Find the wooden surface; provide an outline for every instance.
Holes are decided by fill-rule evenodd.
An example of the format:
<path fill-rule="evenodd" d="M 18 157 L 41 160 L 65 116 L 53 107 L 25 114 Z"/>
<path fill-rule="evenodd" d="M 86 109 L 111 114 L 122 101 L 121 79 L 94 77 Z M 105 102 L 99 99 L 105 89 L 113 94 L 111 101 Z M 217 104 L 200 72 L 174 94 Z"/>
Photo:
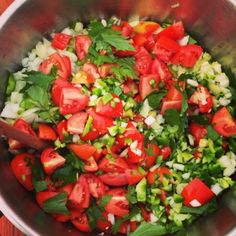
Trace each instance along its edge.
<path fill-rule="evenodd" d="M 10 223 L 5 216 L 4 216 L 0 218 L 0 236 L 24 236 L 23 234 Z M 0 0 L 0 13 L 1 15 L 4 11 L 14 0 Z"/>

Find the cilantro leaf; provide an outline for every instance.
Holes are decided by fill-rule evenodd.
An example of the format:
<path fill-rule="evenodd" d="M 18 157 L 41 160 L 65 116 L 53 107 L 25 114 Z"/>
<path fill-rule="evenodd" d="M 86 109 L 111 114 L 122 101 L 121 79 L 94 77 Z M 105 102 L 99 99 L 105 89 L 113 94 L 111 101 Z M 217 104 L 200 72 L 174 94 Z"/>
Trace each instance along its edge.
<path fill-rule="evenodd" d="M 104 208 L 108 203 L 111 199 L 113 197 L 110 195 L 103 195 L 101 200 L 99 204 L 100 206 L 100 207 Z"/>
<path fill-rule="evenodd" d="M 106 30 L 101 33 L 103 40 L 107 43 L 114 47 L 118 50 L 127 50 L 134 51 L 135 49 L 130 43 L 126 36 L 122 36 L 120 32 L 115 30 L 106 28 Z"/>
<path fill-rule="evenodd" d="M 215 141 L 220 137 L 218 133 L 216 132 L 212 126 L 208 126 L 207 129 L 207 136 L 214 141 Z"/>
<path fill-rule="evenodd" d="M 49 107 L 49 99 L 48 94 L 46 90 L 38 86 L 31 86 L 27 91 L 28 96 L 33 100 L 39 103 L 40 106 L 46 109 L 50 108 Z"/>
<path fill-rule="evenodd" d="M 46 181 L 42 180 L 40 181 L 34 181 L 33 184 L 34 188 L 36 192 L 40 192 L 46 190 L 47 189 L 47 185 L 48 183 Z"/>
<path fill-rule="evenodd" d="M 103 219 L 105 220 L 105 217 L 103 216 L 101 208 L 95 204 L 93 204 L 86 212 L 88 216 L 89 220 L 89 224 L 92 229 L 95 229 L 97 225 L 98 220 Z"/>
<path fill-rule="evenodd" d="M 161 91 L 155 91 L 148 95 L 146 99 L 148 100 L 148 102 L 149 106 L 153 108 L 153 109 L 157 109 L 160 108 L 161 104 L 161 101 L 166 94 L 167 92 L 163 90 L 159 90 Z"/>
<path fill-rule="evenodd" d="M 68 183 L 73 183 L 77 181 L 77 170 L 70 165 L 66 165 L 58 169 L 53 173 L 52 178 L 55 181 L 63 181 L 63 185 L 70 184 Z"/>
<path fill-rule="evenodd" d="M 62 192 L 51 198 L 47 200 L 43 203 L 43 210 L 48 213 L 65 214 L 70 214 L 70 213 L 67 207 L 66 208 L 67 194 L 66 192 Z"/>
<path fill-rule="evenodd" d="M 183 91 L 182 94 L 182 101 L 181 110 L 181 114 L 185 113 L 188 109 L 187 95 L 185 91 Z"/>
<path fill-rule="evenodd" d="M 175 109 L 169 109 L 165 111 L 164 118 L 166 123 L 173 126 L 175 125 L 180 126 L 181 124 L 181 118 L 179 112 Z"/>
<path fill-rule="evenodd" d="M 24 78 L 24 79 L 34 85 L 36 85 L 42 88 L 43 89 L 47 90 L 48 89 L 50 84 L 51 84 L 54 79 L 55 81 L 55 77 L 52 75 L 51 74 L 47 75 L 37 71 L 31 71 L 26 73 L 27 75 L 28 76 Z"/>
<path fill-rule="evenodd" d="M 106 50 L 108 54 L 108 55 L 112 55 L 112 47 L 116 48 L 118 50 L 130 50 L 134 51 L 135 49 L 134 48 L 126 37 L 122 36 L 120 32 L 113 30 L 110 26 L 108 27 L 103 26 L 102 23 L 95 20 L 91 21 L 88 27 L 88 31 L 91 38 L 93 42 L 92 47 L 97 51 Z"/>
<path fill-rule="evenodd" d="M 152 236 L 165 235 L 167 232 L 168 234 L 167 229 L 164 225 L 160 224 L 155 224 L 143 222 L 134 232 L 129 235 L 132 236 L 144 236 L 142 235 L 148 236 Z"/>
<path fill-rule="evenodd" d="M 207 125 L 209 122 L 209 120 L 207 116 L 205 115 L 194 115 L 196 116 L 191 116 L 188 118 L 192 121 L 197 123 L 201 125 Z"/>

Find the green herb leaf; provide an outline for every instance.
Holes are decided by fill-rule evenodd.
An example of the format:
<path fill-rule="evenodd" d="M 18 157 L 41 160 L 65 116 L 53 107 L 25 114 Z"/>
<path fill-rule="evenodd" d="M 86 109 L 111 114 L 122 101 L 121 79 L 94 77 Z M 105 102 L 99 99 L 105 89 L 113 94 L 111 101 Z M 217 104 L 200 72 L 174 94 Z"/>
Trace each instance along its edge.
<path fill-rule="evenodd" d="M 130 43 L 127 37 L 122 36 L 120 32 L 112 29 L 106 28 L 106 30 L 101 32 L 101 35 L 104 41 L 114 47 L 118 50 L 127 50 L 134 51 L 135 49 Z"/>
<path fill-rule="evenodd" d="M 110 195 L 103 195 L 101 200 L 99 204 L 100 207 L 104 208 L 108 203 L 111 199 L 113 197 Z"/>
<path fill-rule="evenodd" d="M 70 163 L 72 166 L 73 167 L 81 172 L 84 172 L 84 164 L 83 160 L 79 159 L 74 153 L 70 152 L 68 155 L 68 153 L 65 155 L 64 156 L 68 163 Z"/>
<path fill-rule="evenodd" d="M 105 220 L 105 217 L 103 216 L 101 208 L 95 204 L 92 203 L 92 205 L 86 212 L 88 216 L 89 220 L 89 224 L 92 229 L 94 229 L 98 226 L 97 225 L 98 220 L 103 219 Z"/>
<path fill-rule="evenodd" d="M 41 87 L 37 86 L 31 86 L 27 91 L 28 96 L 33 100 L 39 103 L 41 107 L 48 109 L 49 107 L 49 99 L 47 91 Z"/>
<path fill-rule="evenodd" d="M 201 125 L 207 125 L 209 122 L 209 120 L 207 116 L 205 115 L 194 115 L 196 116 L 191 116 L 188 118 L 192 121 Z"/>
<path fill-rule="evenodd" d="M 47 200 L 43 203 L 43 210 L 48 213 L 65 214 L 67 215 L 70 214 L 70 213 L 67 207 L 66 208 L 67 194 L 66 192 L 62 192 L 51 198 Z"/>
<path fill-rule="evenodd" d="M 181 122 L 181 118 L 179 112 L 175 109 L 170 109 L 166 110 L 166 111 L 164 115 L 164 118 L 166 123 L 173 126 L 175 125 L 180 126 Z"/>
<path fill-rule="evenodd" d="M 135 186 L 128 186 L 128 194 L 127 192 L 126 197 L 131 204 L 136 204 L 138 202 L 137 199 L 136 190 Z"/>
<path fill-rule="evenodd" d="M 153 236 L 166 235 L 164 234 L 168 233 L 166 227 L 164 225 L 160 224 L 155 224 L 143 222 L 135 231 L 136 232 L 131 233 L 130 236 Z"/>
<path fill-rule="evenodd" d="M 167 92 L 163 90 L 159 90 L 161 91 L 155 91 L 148 95 L 146 99 L 148 99 L 149 106 L 153 108 L 154 109 L 159 109 L 161 105 L 161 102 L 164 96 L 165 96 Z"/>
<path fill-rule="evenodd" d="M 181 114 L 185 113 L 188 109 L 189 106 L 188 105 L 187 98 L 188 100 L 186 92 L 184 90 L 182 93 L 182 101 L 181 110 Z"/>
<path fill-rule="evenodd" d="M 215 141 L 220 137 L 218 133 L 216 132 L 212 126 L 208 126 L 207 129 L 207 136 L 214 141 Z"/>
<path fill-rule="evenodd" d="M 25 80 L 33 84 L 34 85 L 38 86 L 45 90 L 47 90 L 51 84 L 54 79 L 55 81 L 55 77 L 52 75 L 51 74 L 47 75 L 37 71 L 31 71 L 26 73 L 27 75 L 28 76 L 24 78 Z"/>
<path fill-rule="evenodd" d="M 47 188 L 47 182 L 43 180 L 41 181 L 35 181 L 33 182 L 34 188 L 36 192 L 40 192 L 46 190 Z"/>
<path fill-rule="evenodd" d="M 53 175 L 52 176 L 52 180 L 55 181 L 62 181 L 64 186 L 65 185 L 71 183 L 73 183 L 77 181 L 77 170 L 70 165 L 66 165 L 54 171 Z"/>

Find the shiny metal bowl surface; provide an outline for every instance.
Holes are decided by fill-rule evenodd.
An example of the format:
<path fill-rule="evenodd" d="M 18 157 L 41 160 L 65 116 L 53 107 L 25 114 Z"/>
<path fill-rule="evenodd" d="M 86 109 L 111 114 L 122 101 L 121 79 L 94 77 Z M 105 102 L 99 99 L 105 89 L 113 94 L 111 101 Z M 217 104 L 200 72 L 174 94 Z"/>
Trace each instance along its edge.
<path fill-rule="evenodd" d="M 0 18 L 0 106 L 3 107 L 7 77 L 7 71 L 14 71 L 19 67 L 21 60 L 37 41 L 49 33 L 54 29 L 62 29 L 70 22 L 77 19 L 86 23 L 90 18 L 107 18 L 114 15 L 124 18 L 134 14 L 154 20 L 163 21 L 167 19 L 176 20 L 183 20 L 185 26 L 188 32 L 197 39 L 204 47 L 208 51 L 227 68 L 231 67 L 233 72 L 236 76 L 236 2 L 233 0 L 46 0 L 16 0 Z M 57 223 L 49 216 L 41 211 L 35 202 L 34 197 L 21 187 L 13 175 L 9 167 L 9 163 L 10 157 L 4 144 L 0 143 L 0 209 L 15 225 L 27 235 L 32 236 L 40 235 L 45 236 L 83 236 L 70 225 Z M 188 230 L 189 235 L 210 236 L 236 235 L 236 190 L 233 189 L 224 195 L 219 204 L 220 206 L 219 210 L 215 213 L 199 220 Z M 91 233 L 88 235 L 97 235 L 97 233 Z"/>

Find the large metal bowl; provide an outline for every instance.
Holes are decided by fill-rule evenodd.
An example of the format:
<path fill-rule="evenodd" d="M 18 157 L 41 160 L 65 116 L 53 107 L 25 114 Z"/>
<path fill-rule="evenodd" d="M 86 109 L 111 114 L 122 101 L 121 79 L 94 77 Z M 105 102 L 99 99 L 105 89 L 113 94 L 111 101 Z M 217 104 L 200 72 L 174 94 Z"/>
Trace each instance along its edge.
<path fill-rule="evenodd" d="M 236 74 L 236 5 L 234 1 L 220 0 L 46 0 L 16 0 L 4 14 L 0 17 L 0 72 L 1 80 L 0 93 L 0 108 L 3 104 L 6 84 L 6 71 L 13 71 L 17 69 L 21 60 L 32 47 L 39 40 L 53 29 L 60 29 L 65 26 L 71 21 L 77 19 L 85 22 L 93 17 L 106 18 L 110 16 L 115 15 L 126 18 L 130 15 L 136 14 L 160 21 L 167 19 L 183 20 L 187 31 L 197 38 L 208 51 L 226 67 L 231 67 L 234 74 Z M 83 234 L 73 229 L 70 225 L 66 225 L 55 222 L 51 217 L 43 213 L 34 201 L 34 197 L 22 188 L 16 180 L 9 167 L 9 156 L 5 147 L 1 143 L 0 150 L 0 208 L 7 217 L 21 230 L 27 235 L 34 236 L 38 235 L 47 236 L 79 236 Z M 202 218 L 189 229 L 189 235 L 203 235 L 216 236 L 229 235 L 236 236 L 236 216 L 236 192 L 233 188 L 220 200 L 220 209 L 215 214 Z M 98 235 L 95 233 L 89 235 Z"/>

